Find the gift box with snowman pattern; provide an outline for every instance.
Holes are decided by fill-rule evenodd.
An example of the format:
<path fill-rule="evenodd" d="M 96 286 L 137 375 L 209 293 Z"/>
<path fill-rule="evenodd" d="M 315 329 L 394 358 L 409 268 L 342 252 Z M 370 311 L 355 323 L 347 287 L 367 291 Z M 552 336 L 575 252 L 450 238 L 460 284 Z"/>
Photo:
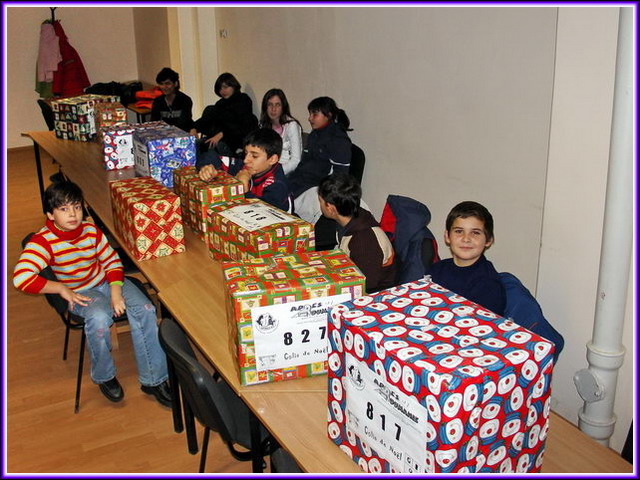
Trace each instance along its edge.
<path fill-rule="evenodd" d="M 366 472 L 434 473 L 495 472 L 540 472 L 549 424 L 550 392 L 554 347 L 549 341 L 428 280 L 421 280 L 389 289 L 372 296 L 364 296 L 334 307 L 330 313 L 329 328 L 328 436 Z"/>

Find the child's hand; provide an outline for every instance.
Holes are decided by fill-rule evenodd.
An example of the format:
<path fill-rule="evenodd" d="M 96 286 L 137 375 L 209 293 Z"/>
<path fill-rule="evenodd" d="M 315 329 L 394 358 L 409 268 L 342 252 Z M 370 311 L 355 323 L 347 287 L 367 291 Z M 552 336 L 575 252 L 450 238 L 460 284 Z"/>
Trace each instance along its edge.
<path fill-rule="evenodd" d="M 251 175 L 246 168 L 245 168 L 241 170 L 236 174 L 235 178 L 243 183 L 245 192 L 249 191 L 249 185 L 251 177 Z"/>
<path fill-rule="evenodd" d="M 60 289 L 59 295 L 68 302 L 70 311 L 71 309 L 72 311 L 75 305 L 86 306 L 91 302 L 91 298 L 80 294 L 75 292 L 66 286 L 61 284 Z"/>
<path fill-rule="evenodd" d="M 199 172 L 199 178 L 203 181 L 207 181 L 205 182 L 211 181 L 215 177 L 217 172 L 214 166 L 212 165 L 204 165 Z"/>
<path fill-rule="evenodd" d="M 219 141 L 223 138 L 223 134 L 224 133 L 220 132 L 215 135 L 204 141 L 209 145 L 209 148 L 215 147 Z"/>
<path fill-rule="evenodd" d="M 115 284 L 111 284 L 111 305 L 113 312 L 115 316 L 121 316 L 125 311 L 125 303 L 124 299 L 122 295 L 122 286 Z"/>

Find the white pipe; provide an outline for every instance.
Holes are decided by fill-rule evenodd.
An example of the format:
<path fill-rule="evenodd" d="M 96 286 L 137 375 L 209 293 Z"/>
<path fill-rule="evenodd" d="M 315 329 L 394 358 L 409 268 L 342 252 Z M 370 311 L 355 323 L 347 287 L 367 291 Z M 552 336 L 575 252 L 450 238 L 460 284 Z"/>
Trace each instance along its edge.
<path fill-rule="evenodd" d="M 588 370 L 580 371 L 574 378 L 579 392 L 585 401 L 583 408 L 579 412 L 579 428 L 607 447 L 615 426 L 616 418 L 613 410 L 616 392 L 618 371 L 624 360 L 625 349 L 621 342 L 632 253 L 633 197 L 632 192 L 633 170 L 633 107 L 634 103 L 633 78 L 633 7 L 620 8 L 611 136 L 601 256 L 593 334 L 592 339 L 587 345 Z M 585 395 L 585 385 L 596 385 L 594 395 Z"/>

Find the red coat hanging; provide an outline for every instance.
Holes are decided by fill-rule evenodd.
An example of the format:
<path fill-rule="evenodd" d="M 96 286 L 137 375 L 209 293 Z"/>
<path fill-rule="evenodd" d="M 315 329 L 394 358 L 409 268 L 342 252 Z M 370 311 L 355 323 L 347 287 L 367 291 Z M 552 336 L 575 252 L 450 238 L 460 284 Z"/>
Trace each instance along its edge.
<path fill-rule="evenodd" d="M 62 97 L 67 97 L 80 95 L 84 93 L 84 88 L 91 85 L 82 62 L 78 53 L 70 44 L 64 31 L 58 20 L 53 23 L 55 32 L 59 39 L 60 49 L 62 60 L 58 66 L 58 70 L 54 72 L 53 81 L 53 91 L 54 95 Z"/>

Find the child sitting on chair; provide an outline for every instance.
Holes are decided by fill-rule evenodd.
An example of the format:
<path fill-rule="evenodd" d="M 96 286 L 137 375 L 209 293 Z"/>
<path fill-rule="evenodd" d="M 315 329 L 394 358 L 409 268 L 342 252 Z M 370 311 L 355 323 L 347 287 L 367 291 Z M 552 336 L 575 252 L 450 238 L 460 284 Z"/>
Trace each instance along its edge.
<path fill-rule="evenodd" d="M 345 173 L 334 173 L 320 181 L 318 188 L 318 197 L 322 213 L 325 217 L 335 220 L 340 227 L 338 231 L 339 248 L 346 253 L 366 277 L 366 290 L 369 294 L 395 285 L 395 254 L 390 241 L 370 212 L 360 207 L 361 195 L 361 186 L 354 177 Z"/>
<path fill-rule="evenodd" d="M 446 229 L 444 235 L 446 244 L 450 247 L 452 258 L 439 261 L 433 264 L 428 272 L 434 282 L 468 299 L 499 315 L 503 316 L 506 302 L 506 294 L 497 272 L 491 262 L 486 259 L 484 255 L 485 250 L 491 246 L 494 241 L 493 226 L 493 218 L 489 211 L 479 203 L 471 201 L 464 201 L 453 207 L 446 220 Z"/>
<path fill-rule="evenodd" d="M 124 277 L 122 263 L 102 232 L 93 224 L 83 220 L 83 197 L 81 189 L 73 182 L 58 182 L 49 186 L 44 193 L 45 208 L 48 219 L 45 226 L 30 238 L 22 253 L 14 270 L 13 279 L 15 287 L 27 293 L 58 294 L 68 302 L 70 312 L 83 318 L 85 323 L 84 330 L 91 357 L 91 377 L 105 397 L 114 403 L 124 399 L 124 392 L 116 377 L 116 369 L 111 353 L 109 329 L 113 322 L 113 317 L 127 313 L 142 391 L 155 397 L 162 405 L 171 406 L 166 357 L 159 343 L 155 309 L 146 296 L 132 283 Z M 50 281 L 38 274 L 47 267 L 51 269 L 59 281 Z"/>
<path fill-rule="evenodd" d="M 229 164 L 225 164 L 219 156 L 209 152 L 205 155 L 199 156 L 196 165 L 199 171 L 199 177 L 204 181 L 210 181 L 216 176 L 216 169 L 220 169 L 234 176 L 243 183 L 247 198 L 258 198 L 288 213 L 293 213 L 294 209 L 293 199 L 282 167 L 279 162 L 283 141 L 279 134 L 271 128 L 261 128 L 248 134 L 244 141 L 244 162 L 242 163 L 233 158 L 224 157 L 229 160 Z"/>

